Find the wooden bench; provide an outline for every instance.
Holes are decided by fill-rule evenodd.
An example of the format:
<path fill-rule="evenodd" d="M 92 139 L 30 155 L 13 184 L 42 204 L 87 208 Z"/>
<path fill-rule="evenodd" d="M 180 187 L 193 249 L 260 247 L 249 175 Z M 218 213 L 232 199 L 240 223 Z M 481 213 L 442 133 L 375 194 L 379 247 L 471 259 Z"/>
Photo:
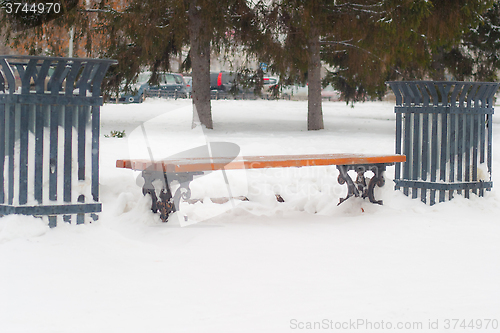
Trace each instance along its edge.
<path fill-rule="evenodd" d="M 373 203 L 382 204 L 382 201 L 374 198 L 374 186 L 383 186 L 385 182 L 383 174 L 387 166 L 400 162 L 405 162 L 406 158 L 404 155 L 378 155 L 356 154 L 316 154 L 314 155 L 292 155 L 232 157 L 184 157 L 172 158 L 159 161 L 139 160 L 117 160 L 116 164 L 117 168 L 124 168 L 141 171 L 144 179 L 143 194 L 150 194 L 152 198 L 152 209 L 155 213 L 159 211 L 161 219 L 166 222 L 169 215 L 179 207 L 180 199 L 188 200 L 191 195 L 189 185 L 195 176 L 216 170 L 248 169 L 298 167 L 335 165 L 339 171 L 338 182 L 342 184 L 347 184 L 348 192 L 346 198 L 341 198 L 339 204 L 346 200 L 351 196 L 367 198 Z M 180 185 L 173 196 L 170 188 L 170 184 L 176 180 Z M 163 185 L 157 197 L 154 185 L 159 179 Z M 354 170 L 358 174 L 354 182 L 347 171 Z M 372 178 L 365 178 L 365 171 L 371 171 L 373 174 Z"/>

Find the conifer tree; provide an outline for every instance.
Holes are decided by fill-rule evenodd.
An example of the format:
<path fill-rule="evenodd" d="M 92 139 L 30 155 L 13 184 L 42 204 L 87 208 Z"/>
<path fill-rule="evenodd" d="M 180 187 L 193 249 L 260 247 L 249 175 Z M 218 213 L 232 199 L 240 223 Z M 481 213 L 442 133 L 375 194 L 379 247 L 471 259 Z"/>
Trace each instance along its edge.
<path fill-rule="evenodd" d="M 380 97 L 386 92 L 385 81 L 398 79 L 411 80 L 427 79 L 444 80 L 447 52 L 460 43 L 462 36 L 468 33 L 470 25 L 478 26 L 483 19 L 482 15 L 493 1 L 469 0 L 428 0 L 413 1 L 387 0 L 382 3 L 379 15 L 372 15 L 373 20 L 365 20 L 361 26 L 353 29 L 367 32 L 362 38 L 331 45 L 324 52 L 324 59 L 334 70 L 329 73 L 327 80 L 335 85 L 337 89 L 342 91 L 346 100 L 363 100 L 369 96 Z M 463 58 L 463 66 L 467 64 L 467 59 Z M 345 40 L 347 36 L 342 39 L 337 36 L 336 40 Z"/>
<path fill-rule="evenodd" d="M 311 0 L 275 0 L 270 2 L 270 6 L 264 7 L 266 26 L 273 30 L 275 38 L 267 49 L 272 51 L 260 52 L 262 59 L 272 62 L 271 68 L 286 78 L 285 82 L 290 83 L 307 81 L 309 93 L 308 116 L 308 129 L 312 130 L 324 128 L 322 119 L 319 70 L 322 62 L 328 65 L 331 69 L 323 84 L 332 83 L 336 89 L 341 91 L 345 100 L 363 100 L 371 96 L 381 97 L 386 91 L 385 81 L 398 78 L 411 79 L 420 79 L 428 76 L 441 81 L 444 75 L 444 55 L 452 46 L 457 44 L 469 25 L 481 19 L 480 15 L 490 5 L 492 1 L 474 0 Z"/>
<path fill-rule="evenodd" d="M 153 84 L 157 70 L 170 70 L 170 60 L 173 55 L 178 55 L 184 46 L 189 46 L 189 57 L 184 63 L 186 67 L 192 68 L 193 127 L 200 123 L 207 128 L 213 128 L 210 98 L 210 55 L 234 44 L 238 38 L 243 39 L 248 37 L 241 37 L 240 33 L 247 34 L 242 27 L 252 18 L 246 0 L 153 0 L 146 2 L 139 0 L 132 0 L 122 13 L 115 13 L 111 11 L 103 13 L 103 24 L 106 30 L 110 31 L 111 47 L 107 50 L 107 55 L 112 58 L 116 58 L 126 64 L 130 63 L 127 78 L 127 82 L 137 73 L 141 66 L 149 66 L 153 72 Z M 116 87 L 123 78 L 119 76 L 123 68 L 116 68 L 117 79 L 113 83 Z"/>
<path fill-rule="evenodd" d="M 338 66 L 340 65 L 334 61 L 348 61 L 347 69 L 360 73 L 364 70 L 358 67 L 371 66 L 365 62 L 370 59 L 369 52 L 361 53 L 356 57 L 342 57 L 343 49 L 348 46 L 373 50 L 374 45 L 368 42 L 375 21 L 382 16 L 384 8 L 383 1 L 375 0 L 358 0 L 354 1 L 338 0 L 274 0 L 263 16 L 267 19 L 267 24 L 273 28 L 277 37 L 281 36 L 281 48 L 274 53 L 269 55 L 273 64 L 271 68 L 280 73 L 287 83 L 302 82 L 308 81 L 308 130 L 316 130 L 324 128 L 321 102 L 321 61 Z"/>
<path fill-rule="evenodd" d="M 120 1 L 108 0 L 92 0 L 79 5 L 69 13 L 49 24 L 43 24 L 15 36 L 17 44 L 25 47 L 30 54 L 44 54 L 64 56 L 62 48 L 51 48 L 47 40 L 76 25 L 79 31 L 85 31 L 86 46 L 90 45 L 94 36 L 106 36 L 102 42 L 98 56 L 117 59 L 119 64 L 109 69 L 107 79 L 103 84 L 103 90 L 118 92 L 123 83 L 130 84 L 143 68 L 150 68 L 153 73 L 150 83 L 157 83 L 157 71 L 170 70 L 170 57 L 179 55 L 184 46 L 190 47 L 190 56 L 185 62 L 185 66 L 193 68 L 193 125 L 199 122 L 208 128 L 213 128 L 210 103 L 210 56 L 212 52 L 218 52 L 223 48 L 229 48 L 237 41 L 249 38 L 244 26 L 249 24 L 252 15 L 246 0 L 151 0 L 147 1 L 137 0 Z M 91 17 L 94 24 L 88 25 Z M 46 37 L 46 43 L 39 43 Z"/>
<path fill-rule="evenodd" d="M 256 55 L 258 59 L 269 64 L 270 70 L 279 73 L 283 83 L 308 82 L 310 92 L 308 106 L 308 129 L 313 130 L 324 128 L 321 107 L 321 63 L 327 64 L 330 72 L 323 84 L 333 83 L 347 101 L 364 99 L 368 96 L 381 96 L 386 90 L 384 82 L 389 79 L 418 79 L 429 77 L 439 80 L 444 78 L 445 68 L 458 77 L 459 72 L 479 78 L 491 78 L 499 63 L 493 55 L 498 48 L 494 38 L 498 20 L 498 2 L 485 18 L 486 25 L 480 25 L 481 15 L 492 4 L 491 0 L 220 0 L 126 0 L 89 0 L 67 9 L 66 14 L 39 24 L 39 19 L 24 24 L 31 28 L 15 34 L 15 43 L 28 49 L 30 54 L 66 55 L 64 36 L 70 27 L 75 27 L 78 54 L 119 59 L 119 65 L 111 68 L 103 89 L 118 91 L 123 83 L 130 84 L 140 71 L 148 67 L 154 72 L 150 83 L 155 83 L 157 71 L 170 70 L 170 57 L 179 55 L 183 47 L 190 47 L 190 55 L 184 64 L 193 69 L 193 124 L 200 123 L 212 129 L 210 98 L 210 54 L 241 45 L 247 53 Z M 66 0 L 71 5 L 77 0 Z M 18 22 L 10 27 L 20 27 Z"/>
<path fill-rule="evenodd" d="M 403 71 L 407 72 L 410 77 L 421 78 L 428 75 L 434 80 L 445 80 L 445 55 L 454 47 L 460 44 L 464 34 L 468 34 L 471 26 L 479 26 L 483 20 L 483 14 L 494 2 L 490 0 L 429 0 L 430 7 L 426 9 L 427 12 L 413 29 L 406 33 L 416 43 L 416 52 L 406 52 L 402 47 L 402 54 L 405 58 L 407 66 L 403 67 L 401 62 L 392 57 L 391 61 Z M 404 12 L 392 11 L 387 18 L 392 18 L 397 22 L 398 30 L 405 26 L 408 13 Z M 391 35 L 395 37 L 389 45 L 407 45 L 397 30 Z M 419 68 L 412 73 L 406 69 Z M 413 10 L 410 5 L 405 10 Z"/>
<path fill-rule="evenodd" d="M 500 1 L 496 1 L 490 9 L 483 15 L 480 23 L 471 24 L 467 32 L 463 35 L 461 43 L 453 48 L 444 55 L 444 65 L 453 78 L 457 80 L 492 81 L 497 81 L 500 68 Z"/>

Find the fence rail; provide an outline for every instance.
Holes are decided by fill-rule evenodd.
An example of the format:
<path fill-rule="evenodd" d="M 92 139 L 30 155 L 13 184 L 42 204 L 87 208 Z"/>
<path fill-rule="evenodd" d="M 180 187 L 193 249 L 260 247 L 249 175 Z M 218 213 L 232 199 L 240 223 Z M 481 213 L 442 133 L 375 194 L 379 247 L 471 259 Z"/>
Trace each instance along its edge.
<path fill-rule="evenodd" d="M 485 190 L 490 190 L 493 185 L 491 180 L 492 164 L 492 122 L 494 97 L 499 85 L 495 83 L 419 81 L 415 82 L 388 82 L 396 97 L 396 153 L 406 155 L 407 161 L 401 165 L 396 166 L 395 180 L 397 189 L 402 189 L 405 194 L 414 198 L 420 197 L 423 202 L 432 204 L 452 199 L 456 192 L 469 198 L 471 192 L 483 197 Z"/>
<path fill-rule="evenodd" d="M 76 223 L 84 223 L 85 213 L 91 213 L 93 218 L 97 219 L 96 213 L 101 211 L 99 200 L 99 151 L 100 107 L 103 103 L 100 86 L 108 67 L 116 61 L 109 60 L 24 56 L 0 56 L 0 148 L 0 215 L 13 214 L 48 215 L 51 228 L 57 224 L 57 216 L 62 214 L 65 221 L 69 222 L 76 213 Z"/>

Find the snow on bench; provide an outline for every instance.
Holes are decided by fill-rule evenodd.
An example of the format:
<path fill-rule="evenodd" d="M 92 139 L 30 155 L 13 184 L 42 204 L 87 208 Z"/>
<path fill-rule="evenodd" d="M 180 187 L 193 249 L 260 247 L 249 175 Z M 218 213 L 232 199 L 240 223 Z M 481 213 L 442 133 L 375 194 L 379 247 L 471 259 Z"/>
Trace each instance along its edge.
<path fill-rule="evenodd" d="M 287 155 L 232 157 L 175 157 L 158 161 L 135 159 L 116 160 L 116 167 L 141 171 L 144 179 L 143 194 L 149 194 L 152 198 L 152 209 L 155 213 L 159 211 L 161 219 L 166 222 L 169 215 L 177 210 L 181 199 L 188 200 L 191 196 L 189 185 L 195 176 L 216 170 L 253 169 L 336 165 L 339 172 L 338 181 L 341 185 L 347 183 L 348 193 L 345 198 L 341 198 L 339 204 L 346 200 L 351 196 L 367 198 L 373 203 L 382 204 L 382 200 L 375 200 L 373 191 L 376 186 L 382 187 L 385 182 L 383 175 L 386 167 L 407 160 L 404 155 L 335 154 L 334 154 L 316 154 L 312 155 Z M 172 196 L 170 183 L 177 181 L 180 185 Z M 354 182 L 347 171 L 353 170 L 358 174 Z M 153 183 L 157 183 L 158 179 L 163 184 L 162 188 L 156 191 Z M 373 174 L 372 178 L 365 178 L 365 171 L 371 171 Z"/>

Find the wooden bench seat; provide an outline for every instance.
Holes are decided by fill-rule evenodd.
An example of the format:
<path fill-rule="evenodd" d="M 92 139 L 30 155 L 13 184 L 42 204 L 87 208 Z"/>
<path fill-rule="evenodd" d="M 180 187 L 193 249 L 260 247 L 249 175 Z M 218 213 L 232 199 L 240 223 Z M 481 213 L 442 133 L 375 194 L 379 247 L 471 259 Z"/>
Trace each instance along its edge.
<path fill-rule="evenodd" d="M 232 157 L 179 157 L 156 161 L 133 159 L 117 160 L 115 165 L 119 168 L 124 168 L 141 171 L 144 179 L 143 193 L 152 195 L 152 211 L 160 211 L 160 216 L 163 221 L 167 220 L 169 214 L 177 210 L 181 198 L 185 200 L 190 198 L 189 184 L 197 175 L 216 170 L 253 169 L 336 165 L 339 172 L 338 183 L 348 185 L 348 193 L 346 198 L 341 198 L 339 204 L 352 196 L 367 198 L 373 203 L 382 204 L 382 201 L 375 200 L 373 193 L 374 186 L 384 186 L 383 173 L 388 165 L 405 161 L 406 157 L 402 155 L 338 154 L 313 154 L 309 155 L 288 155 Z M 153 183 L 161 179 L 164 187 L 158 191 L 161 195 L 157 196 Z M 180 185 L 173 196 L 169 186 L 175 179 Z M 348 175 L 349 170 L 354 170 L 358 173 L 355 181 Z M 365 171 L 371 171 L 373 175 L 370 179 L 364 177 Z"/>
<path fill-rule="evenodd" d="M 227 170 L 232 169 L 248 169 L 273 168 L 314 166 L 337 165 L 381 164 L 385 164 L 405 161 L 405 156 L 401 155 L 377 155 L 355 154 L 316 154 L 312 155 L 288 155 L 258 156 L 238 157 L 235 159 L 228 157 L 206 158 L 208 157 L 176 159 L 156 161 L 144 160 L 118 160 L 115 165 L 120 168 L 126 168 L 141 171 L 145 170 L 169 172 L 190 172 L 219 170 L 223 168 Z"/>

